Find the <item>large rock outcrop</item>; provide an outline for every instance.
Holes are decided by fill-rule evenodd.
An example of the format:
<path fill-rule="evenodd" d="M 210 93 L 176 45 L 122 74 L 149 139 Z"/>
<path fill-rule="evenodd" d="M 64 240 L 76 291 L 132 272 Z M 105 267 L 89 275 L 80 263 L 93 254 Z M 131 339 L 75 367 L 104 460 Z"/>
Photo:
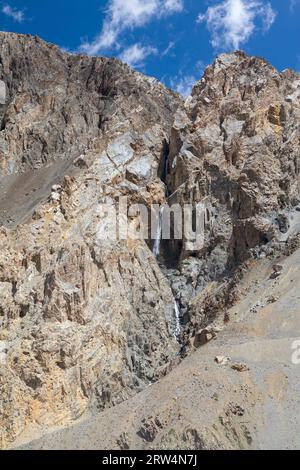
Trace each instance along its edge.
<path fill-rule="evenodd" d="M 262 59 L 249 57 L 241 52 L 220 56 L 207 70 L 186 102 L 156 81 L 135 72 L 118 60 L 69 55 L 35 37 L 1 33 L 0 38 L 0 356 L 0 445 L 5 447 L 28 440 L 57 426 L 67 426 L 81 417 L 89 427 L 88 415 L 118 405 L 116 410 L 131 410 L 135 402 L 120 404 L 138 393 L 142 420 L 123 422 L 116 436 L 102 436 L 104 446 L 131 447 L 167 446 L 193 448 L 244 448 L 256 446 L 271 422 L 253 423 L 250 400 L 258 420 L 263 407 L 269 408 L 268 395 L 277 400 L 274 388 L 288 389 L 286 404 L 294 403 L 290 396 L 295 382 L 283 378 L 285 364 L 272 365 L 270 350 L 268 366 L 249 364 L 255 371 L 246 375 L 249 366 L 238 363 L 239 357 L 249 362 L 250 351 L 262 344 L 268 346 L 282 323 L 281 308 L 287 304 L 288 284 L 282 285 L 282 300 L 276 305 L 277 278 L 281 275 L 286 257 L 299 247 L 300 217 L 299 165 L 300 77 L 290 70 L 280 73 Z M 125 219 L 130 229 L 125 238 L 111 237 L 114 210 L 123 196 L 129 206 L 169 203 L 200 205 L 205 209 L 204 246 L 193 250 L 187 240 L 161 240 L 158 260 L 151 252 L 152 242 L 132 236 L 139 225 L 138 212 L 117 213 L 119 219 Z M 234 356 L 236 369 L 220 369 L 213 361 L 218 352 Z M 290 331 L 297 326 L 293 302 L 290 306 L 286 336 L 278 351 L 294 339 Z M 298 283 L 297 252 L 285 265 L 293 267 L 293 278 L 287 273 L 287 283 Z M 259 304 L 253 302 L 256 293 L 255 276 L 264 267 Z M 263 307 L 264 342 L 257 341 L 262 323 L 250 319 Z M 200 384 L 197 415 L 186 404 L 195 400 L 194 390 Z M 114 423 L 113 410 L 108 410 L 94 421 L 102 426 L 106 416 Z M 176 367 L 184 355 L 215 339 L 209 344 Z M 210 382 L 215 385 L 207 409 L 203 412 Z M 176 397 L 170 401 L 159 386 L 173 393 L 177 383 Z M 152 410 L 157 406 L 159 396 L 163 397 L 154 419 Z M 240 333 L 245 341 L 234 345 L 234 340 Z M 220 333 L 230 319 L 234 325 Z M 267 381 L 267 392 L 257 383 Z M 62 447 L 69 443 L 57 435 Z M 201 374 L 197 372 L 202 350 Z M 222 390 L 226 392 L 222 401 L 218 398 Z M 283 416 L 292 414 L 289 405 Z M 274 317 L 268 313 L 274 303 Z"/>
<path fill-rule="evenodd" d="M 169 271 L 171 282 L 189 326 L 193 322 L 192 334 L 200 327 L 212 321 L 218 310 L 216 301 L 210 302 L 210 314 L 201 303 L 205 304 L 207 297 L 217 297 L 223 305 L 222 312 L 226 314 L 226 305 L 234 300 L 232 276 L 240 265 L 251 257 L 273 256 L 298 235 L 300 227 L 300 163 L 299 154 L 300 76 L 289 69 L 280 73 L 263 59 L 250 57 L 241 52 L 222 55 L 207 69 L 185 104 L 185 109 L 178 112 L 171 132 L 167 182 L 169 189 L 171 203 L 189 203 L 195 205 L 202 202 L 206 208 L 205 242 L 202 250 L 192 251 L 186 241 L 178 243 L 174 251 L 174 244 L 165 243 L 166 256 L 176 257 L 179 270 Z"/>
<path fill-rule="evenodd" d="M 300 404 L 299 385 L 300 381 L 299 350 L 299 336 L 300 320 L 299 313 L 300 249 L 282 261 L 282 272 L 279 278 L 271 279 L 273 261 L 266 259 L 253 260 L 246 276 L 240 287 L 245 293 L 228 313 L 235 318 L 216 338 L 188 357 L 176 368 L 160 381 L 131 399 L 101 414 L 82 421 L 66 429 L 59 429 L 30 443 L 23 444 L 35 436 L 30 433 L 17 443 L 27 449 L 109 449 L 180 450 L 239 450 L 291 450 L 300 448 L 300 419 L 298 411 Z M 292 363 L 293 354 L 299 363 Z M 296 340 L 298 345 L 298 353 L 294 344 Z M 47 432 L 45 428 L 36 435 Z"/>
<path fill-rule="evenodd" d="M 154 80 L 134 72 L 117 60 L 68 55 L 37 38 L 0 33 L 1 121 L 1 193 L 0 214 L 2 223 L 0 261 L 0 389 L 0 440 L 3 447 L 29 425 L 66 423 L 79 417 L 90 407 L 103 409 L 127 398 L 165 374 L 177 358 L 180 347 L 174 336 L 174 300 L 170 286 L 162 274 L 153 255 L 143 240 L 128 239 L 119 241 L 101 236 L 105 230 L 105 215 L 101 211 L 102 205 L 117 201 L 122 196 L 128 196 L 128 204 L 141 203 L 148 205 L 165 201 L 164 185 L 157 176 L 161 158 L 165 151 L 174 113 L 180 103 L 180 98 Z"/>

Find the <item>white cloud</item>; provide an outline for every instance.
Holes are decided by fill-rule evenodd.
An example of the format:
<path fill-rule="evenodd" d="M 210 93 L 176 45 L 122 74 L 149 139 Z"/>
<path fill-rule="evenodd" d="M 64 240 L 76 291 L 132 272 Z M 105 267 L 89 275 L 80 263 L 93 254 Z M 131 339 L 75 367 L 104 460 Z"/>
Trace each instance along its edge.
<path fill-rule="evenodd" d="M 25 19 L 23 10 L 19 10 L 15 8 L 10 6 L 9 4 L 5 4 L 2 8 L 2 13 L 11 18 L 15 21 L 19 23 L 22 23 L 24 20 Z"/>
<path fill-rule="evenodd" d="M 149 56 L 158 53 L 157 49 L 149 46 L 143 46 L 139 44 L 134 44 L 123 51 L 120 57 L 121 60 L 129 65 L 129 66 L 138 68 L 142 66 L 143 64 L 143 60 Z"/>
<path fill-rule="evenodd" d="M 161 56 L 163 57 L 169 55 L 170 51 L 174 48 L 176 43 L 173 41 L 171 41 L 166 48 L 162 51 Z"/>
<path fill-rule="evenodd" d="M 270 3 L 265 3 L 260 0 L 226 0 L 208 8 L 205 14 L 199 14 L 198 22 L 206 22 L 209 31 L 211 35 L 211 43 L 214 48 L 219 49 L 239 49 L 240 45 L 247 42 L 257 27 L 255 22 L 256 18 L 260 23 L 259 27 L 265 32 L 268 31 L 275 20 L 276 14 Z"/>
<path fill-rule="evenodd" d="M 192 89 L 195 84 L 197 80 L 195 76 L 193 75 L 188 75 L 184 76 L 179 76 L 174 78 L 170 80 L 170 87 L 179 93 L 185 98 L 187 98 L 191 93 Z"/>
<path fill-rule="evenodd" d="M 168 12 L 179 12 L 183 10 L 183 0 L 165 0 L 164 2 L 163 9 Z"/>
<path fill-rule="evenodd" d="M 118 48 L 118 39 L 121 33 L 125 30 L 143 26 L 151 20 L 157 18 L 174 13 L 177 13 L 183 10 L 183 0 L 109 0 L 105 18 L 101 32 L 95 38 L 92 42 L 86 42 L 81 45 L 81 51 L 94 56 L 104 49 Z"/>

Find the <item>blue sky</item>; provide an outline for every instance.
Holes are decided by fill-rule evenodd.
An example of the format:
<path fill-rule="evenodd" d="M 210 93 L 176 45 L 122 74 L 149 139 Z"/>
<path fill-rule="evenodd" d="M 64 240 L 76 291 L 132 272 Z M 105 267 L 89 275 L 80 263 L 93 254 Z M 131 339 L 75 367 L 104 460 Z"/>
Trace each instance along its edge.
<path fill-rule="evenodd" d="M 72 52 L 83 52 L 88 54 L 120 57 L 135 68 L 162 81 L 167 85 L 186 95 L 195 81 L 201 78 L 204 67 L 212 62 L 217 54 L 239 48 L 250 54 L 264 57 L 280 70 L 291 68 L 300 71 L 300 0 L 85 0 L 0 0 L 0 30 L 39 35 L 44 39 Z"/>

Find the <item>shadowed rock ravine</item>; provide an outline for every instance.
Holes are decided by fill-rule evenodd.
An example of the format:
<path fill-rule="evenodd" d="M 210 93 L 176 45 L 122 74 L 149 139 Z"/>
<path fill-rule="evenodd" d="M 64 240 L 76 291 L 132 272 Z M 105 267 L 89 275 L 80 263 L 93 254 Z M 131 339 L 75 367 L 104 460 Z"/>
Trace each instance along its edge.
<path fill-rule="evenodd" d="M 239 52 L 221 55 L 206 71 L 186 101 L 154 79 L 135 72 L 116 59 L 69 55 L 35 37 L 0 32 L 0 378 L 0 448 L 193 449 L 299 448 L 300 423 L 298 419 L 300 366 L 292 360 L 294 342 L 300 334 L 299 314 L 300 200 L 300 77 L 290 69 L 280 73 L 264 60 Z M 192 249 L 187 240 L 159 240 L 161 229 L 157 230 L 157 241 L 99 238 L 105 223 L 100 207 L 117 201 L 124 195 L 132 205 L 205 204 L 205 237 L 202 249 Z M 136 223 L 135 217 L 128 215 L 129 227 Z"/>

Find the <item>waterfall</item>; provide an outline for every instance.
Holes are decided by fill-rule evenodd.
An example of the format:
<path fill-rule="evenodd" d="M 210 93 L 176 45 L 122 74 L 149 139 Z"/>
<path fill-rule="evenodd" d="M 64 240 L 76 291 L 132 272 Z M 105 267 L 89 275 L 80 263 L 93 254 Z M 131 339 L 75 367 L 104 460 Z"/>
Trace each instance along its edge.
<path fill-rule="evenodd" d="M 162 236 L 163 220 L 163 215 L 164 207 L 163 205 L 160 209 L 159 213 L 157 226 L 156 231 L 156 235 L 153 248 L 153 254 L 154 254 L 157 259 L 160 253 L 160 248 Z"/>
<path fill-rule="evenodd" d="M 178 341 L 179 337 L 180 339 L 181 329 L 181 324 L 180 319 L 181 315 L 177 300 L 174 300 L 174 304 L 175 322 L 175 326 L 174 335 Z"/>

